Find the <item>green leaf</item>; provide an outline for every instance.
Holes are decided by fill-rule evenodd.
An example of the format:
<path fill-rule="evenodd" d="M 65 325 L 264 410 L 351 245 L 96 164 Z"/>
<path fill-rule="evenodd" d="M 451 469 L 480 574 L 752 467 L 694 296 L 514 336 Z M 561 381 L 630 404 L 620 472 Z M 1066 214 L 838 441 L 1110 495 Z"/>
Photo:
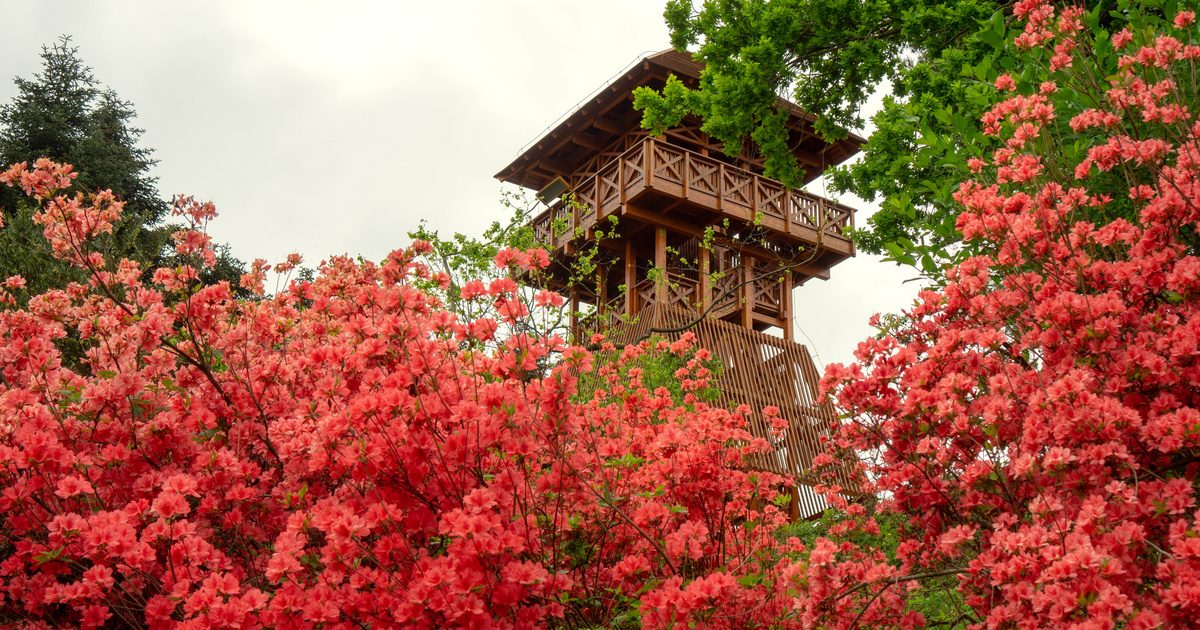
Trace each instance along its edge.
<path fill-rule="evenodd" d="M 65 547 L 60 547 L 55 549 L 42 552 L 34 556 L 33 560 L 38 566 L 52 561 L 58 560 L 62 555 L 65 550 Z"/>

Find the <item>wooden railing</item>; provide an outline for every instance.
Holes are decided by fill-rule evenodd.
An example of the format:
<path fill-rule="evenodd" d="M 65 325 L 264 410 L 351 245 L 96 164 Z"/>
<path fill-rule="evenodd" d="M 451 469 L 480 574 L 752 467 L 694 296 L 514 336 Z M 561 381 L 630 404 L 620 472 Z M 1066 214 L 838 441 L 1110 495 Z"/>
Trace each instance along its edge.
<path fill-rule="evenodd" d="M 622 293 L 604 304 L 599 305 L 595 310 L 585 316 L 580 318 L 576 334 L 580 341 L 587 341 L 595 333 L 606 333 L 619 323 L 626 314 L 626 295 Z"/>
<path fill-rule="evenodd" d="M 753 306 L 755 311 L 777 316 L 782 316 L 784 309 L 783 285 L 775 275 L 767 275 L 754 277 L 749 285 L 753 296 Z"/>
<path fill-rule="evenodd" d="M 723 317 L 741 306 L 741 291 L 739 286 L 742 281 L 741 274 L 736 272 L 723 272 L 723 274 L 716 278 L 713 284 L 712 295 L 713 305 L 710 311 L 711 315 L 718 318 Z"/>
<path fill-rule="evenodd" d="M 593 174 L 584 178 L 573 190 L 576 204 L 560 203 L 534 218 L 531 223 L 539 242 L 553 249 L 563 248 L 581 232 L 590 229 L 635 196 L 650 190 L 685 199 L 692 203 L 744 221 L 751 221 L 760 217 L 765 227 L 814 243 L 827 238 L 849 244 L 848 229 L 853 227 L 854 212 L 852 208 L 800 190 L 788 189 L 779 182 L 654 138 L 646 138 L 604 164 Z"/>
<path fill-rule="evenodd" d="M 659 189 L 749 221 L 761 214 L 767 227 L 803 237 L 810 230 L 845 241 L 848 228 L 853 227 L 854 209 L 800 190 L 788 189 L 779 182 L 709 157 L 654 139 L 646 139 L 647 170 L 650 174 L 649 188 Z M 793 225 L 804 229 L 793 229 Z"/>
<path fill-rule="evenodd" d="M 673 308 L 696 312 L 701 299 L 700 293 L 700 284 L 698 279 L 675 273 L 668 273 L 665 279 L 646 278 L 637 283 L 634 288 L 635 306 L 635 311 L 639 311 L 655 304 L 661 304 Z M 660 289 L 664 299 L 659 299 Z"/>

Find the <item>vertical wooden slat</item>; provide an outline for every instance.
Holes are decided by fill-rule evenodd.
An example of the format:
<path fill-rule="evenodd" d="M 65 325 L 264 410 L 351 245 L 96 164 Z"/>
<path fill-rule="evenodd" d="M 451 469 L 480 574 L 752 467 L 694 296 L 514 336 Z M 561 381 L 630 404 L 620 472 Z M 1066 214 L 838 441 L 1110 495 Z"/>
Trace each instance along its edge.
<path fill-rule="evenodd" d="M 582 332 L 579 326 L 579 305 L 580 307 L 578 292 L 576 289 L 572 289 L 570 295 L 570 328 L 572 336 L 577 344 L 582 342 Z"/>
<path fill-rule="evenodd" d="M 609 302 L 607 281 L 608 273 L 608 268 L 603 265 L 597 265 L 597 308 L 601 305 L 605 305 Z"/>
<path fill-rule="evenodd" d="M 711 280 L 710 276 L 711 270 L 710 252 L 708 248 L 702 246 L 698 249 L 699 285 L 699 301 L 700 311 L 703 312 L 711 306 L 712 294 Z"/>

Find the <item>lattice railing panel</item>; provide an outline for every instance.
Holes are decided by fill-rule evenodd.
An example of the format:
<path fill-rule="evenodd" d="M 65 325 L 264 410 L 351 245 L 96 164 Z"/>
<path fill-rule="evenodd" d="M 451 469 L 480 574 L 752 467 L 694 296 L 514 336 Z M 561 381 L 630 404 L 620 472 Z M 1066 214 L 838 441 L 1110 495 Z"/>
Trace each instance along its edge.
<path fill-rule="evenodd" d="M 635 310 L 641 310 L 655 303 L 656 284 L 652 279 L 646 278 L 636 284 L 634 288 L 635 306 Z"/>
<path fill-rule="evenodd" d="M 690 153 L 685 161 L 688 178 L 688 190 L 715 196 L 719 196 L 719 173 L 720 163 L 714 160 Z"/>
<path fill-rule="evenodd" d="M 675 274 L 671 274 L 665 288 L 668 306 L 684 309 L 694 312 L 698 299 L 699 284 L 697 280 Z"/>
<path fill-rule="evenodd" d="M 580 227 L 587 228 L 594 225 L 598 203 L 598 192 L 597 188 L 598 182 L 596 178 L 590 178 L 576 190 L 576 200 L 581 206 L 579 212 L 580 215 L 579 220 Z"/>
<path fill-rule="evenodd" d="M 607 212 L 619 204 L 621 195 L 620 174 L 620 162 L 613 162 L 605 168 L 597 173 L 596 179 L 597 185 L 597 206 Z"/>
<path fill-rule="evenodd" d="M 682 185 L 684 179 L 682 175 L 683 167 L 684 149 L 657 142 L 650 142 L 653 148 L 654 166 L 653 173 L 655 178 Z"/>
<path fill-rule="evenodd" d="M 649 188 L 688 199 L 692 203 L 745 220 L 757 216 L 770 219 L 767 225 L 770 229 L 811 239 L 814 231 L 841 241 L 848 241 L 849 228 L 853 227 L 853 209 L 799 190 L 788 190 L 779 182 L 681 147 L 647 137 L 639 140 L 622 153 L 611 151 L 595 156 L 588 162 L 589 173 L 578 172 L 570 177 L 571 189 L 580 205 L 578 213 L 572 210 L 563 217 L 564 208 L 559 209 L 549 222 L 542 215 L 534 219 L 534 230 L 540 241 L 551 247 L 563 247 L 584 230 L 592 228 L 601 218 L 617 211 L 625 203 Z M 549 228 L 554 219 L 567 220 L 556 225 L 560 228 L 551 236 Z"/>
<path fill-rule="evenodd" d="M 722 184 L 723 202 L 731 203 L 744 208 L 754 208 L 754 188 L 756 184 L 754 176 L 738 169 L 724 168 L 722 172 L 723 180 Z"/>
<path fill-rule="evenodd" d="M 754 307 L 756 311 L 774 314 L 780 314 L 783 310 L 783 284 L 771 276 L 761 276 L 755 278 L 751 284 L 753 292 Z"/>
<path fill-rule="evenodd" d="M 779 219 L 785 219 L 786 190 L 781 184 L 758 177 L 756 184 L 758 203 L 758 210 L 766 215 Z"/>
<path fill-rule="evenodd" d="M 718 276 L 713 284 L 712 293 L 713 304 L 711 312 L 714 317 L 721 317 L 740 307 L 740 295 L 739 284 L 741 280 L 740 275 L 736 273 L 723 273 Z"/>
<path fill-rule="evenodd" d="M 624 181 L 624 186 L 626 191 L 638 188 L 645 184 L 645 168 L 644 164 L 645 142 L 640 142 L 627 151 L 622 161 L 622 165 Z"/>
<path fill-rule="evenodd" d="M 586 342 L 594 334 L 608 331 L 621 322 L 626 314 L 626 295 L 622 293 L 616 297 L 601 305 L 581 318 L 578 323 L 579 329 L 576 334 L 579 338 L 578 342 Z"/>
<path fill-rule="evenodd" d="M 826 214 L 825 233 L 845 237 L 847 234 L 847 229 L 853 227 L 853 222 L 854 214 L 852 209 L 841 207 L 836 207 L 826 206 Z"/>
<path fill-rule="evenodd" d="M 547 210 L 536 217 L 531 222 L 531 226 L 535 242 L 541 246 L 553 249 L 554 245 L 552 231 L 552 223 L 553 219 L 551 211 Z"/>

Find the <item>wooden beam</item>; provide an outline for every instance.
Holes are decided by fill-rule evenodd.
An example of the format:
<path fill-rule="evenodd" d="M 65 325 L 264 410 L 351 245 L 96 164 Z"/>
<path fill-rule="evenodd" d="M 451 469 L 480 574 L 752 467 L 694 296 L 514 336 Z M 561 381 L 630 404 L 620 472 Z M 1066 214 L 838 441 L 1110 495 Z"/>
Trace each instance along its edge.
<path fill-rule="evenodd" d="M 621 136 L 631 130 L 627 128 L 624 128 L 610 119 L 602 117 L 597 117 L 592 122 L 592 126 L 601 131 L 614 135 Z"/>
<path fill-rule="evenodd" d="M 738 251 L 752 255 L 760 259 L 778 261 L 780 265 L 788 267 L 792 273 L 815 277 L 825 280 L 830 279 L 830 272 L 827 266 L 820 264 L 799 263 L 792 265 L 786 259 L 781 259 L 777 253 L 752 244 L 733 243 L 723 238 L 718 238 L 717 243 L 725 245 Z M 798 258 L 808 258 L 807 254 L 802 253 Z"/>
<path fill-rule="evenodd" d="M 631 218 L 655 225 L 657 227 L 664 227 L 678 233 L 688 235 L 699 235 L 703 233 L 703 226 L 698 224 L 664 216 L 657 212 L 643 208 L 631 203 L 626 205 L 622 214 Z"/>
<path fill-rule="evenodd" d="M 544 157 L 531 167 L 537 169 L 549 175 L 557 176 L 560 175 L 564 177 L 570 175 L 570 168 L 558 161 L 548 157 Z"/>
<path fill-rule="evenodd" d="M 699 279 L 700 293 L 700 308 L 702 312 L 708 308 L 711 302 L 712 296 L 711 278 L 710 277 L 711 269 L 710 250 L 700 245 L 698 253 Z"/>
<path fill-rule="evenodd" d="M 603 152 L 610 144 L 605 143 L 589 138 L 581 132 L 571 137 L 571 143 L 575 144 L 589 150 Z"/>
<path fill-rule="evenodd" d="M 784 326 L 784 322 L 781 318 L 775 317 L 761 313 L 753 312 L 752 319 L 754 323 L 763 325 L 763 327 L 777 327 L 783 330 Z M 758 330 L 758 326 L 754 329 Z"/>
<path fill-rule="evenodd" d="M 606 304 L 609 300 L 607 285 L 607 274 L 608 270 L 606 266 L 602 265 L 597 265 L 597 304 L 598 306 Z"/>

